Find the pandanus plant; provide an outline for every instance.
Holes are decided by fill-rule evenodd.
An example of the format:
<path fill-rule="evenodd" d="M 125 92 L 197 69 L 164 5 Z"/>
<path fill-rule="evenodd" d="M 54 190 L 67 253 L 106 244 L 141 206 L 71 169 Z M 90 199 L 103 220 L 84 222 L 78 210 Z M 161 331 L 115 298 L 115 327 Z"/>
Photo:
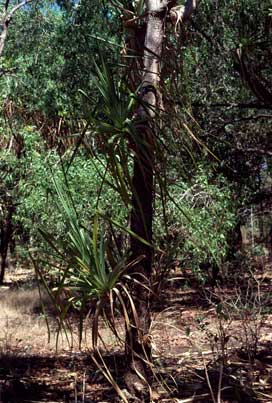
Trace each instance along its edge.
<path fill-rule="evenodd" d="M 139 279 L 135 278 L 131 270 L 142 258 L 141 256 L 134 260 L 129 259 L 129 256 L 119 256 L 113 253 L 113 248 L 106 239 L 105 230 L 99 228 L 99 217 L 96 213 L 93 219 L 92 230 L 81 225 L 75 206 L 69 192 L 69 188 L 53 178 L 56 195 L 56 203 L 63 216 L 63 220 L 66 225 L 66 233 L 62 239 L 56 238 L 51 232 L 40 229 L 42 235 L 51 247 L 52 251 L 52 257 L 51 272 L 56 275 L 57 282 L 52 289 L 48 285 L 44 275 L 37 262 L 33 260 L 38 275 L 50 296 L 58 313 L 59 331 L 65 330 L 65 323 L 69 310 L 74 308 L 79 309 L 80 313 L 79 339 L 81 344 L 82 339 L 84 318 L 88 317 L 91 328 L 92 338 L 92 357 L 96 364 L 124 401 L 127 399 L 113 378 L 101 354 L 98 341 L 101 337 L 99 332 L 101 320 L 105 321 L 114 335 L 119 341 L 124 342 L 124 337 L 131 334 L 131 328 L 139 321 L 133 297 L 130 291 L 130 283 L 140 284 Z M 122 335 L 117 324 L 116 315 L 123 320 L 125 330 Z"/>

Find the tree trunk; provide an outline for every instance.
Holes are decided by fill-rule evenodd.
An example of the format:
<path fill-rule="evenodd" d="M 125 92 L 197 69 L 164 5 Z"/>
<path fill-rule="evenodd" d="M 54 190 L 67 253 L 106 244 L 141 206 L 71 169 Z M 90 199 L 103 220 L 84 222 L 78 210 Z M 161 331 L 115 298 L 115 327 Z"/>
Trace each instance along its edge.
<path fill-rule="evenodd" d="M 140 256 L 144 257 L 135 269 L 140 276 L 139 281 L 149 286 L 152 273 L 152 262 L 153 258 L 152 239 L 154 186 L 154 162 L 155 158 L 156 122 L 160 104 L 161 96 L 159 91 L 162 50 L 166 19 L 176 1 L 160 0 L 146 0 L 146 27 L 143 58 L 143 72 L 140 93 L 140 105 L 135 116 L 137 139 L 135 149 L 133 179 L 133 188 L 131 220 L 131 230 L 140 237 L 147 241 L 148 245 L 132 236 L 131 241 L 132 258 L 134 259 Z M 151 342 L 149 333 L 151 318 L 150 313 L 150 292 L 142 286 L 136 286 L 135 293 L 139 323 L 132 328 L 132 333 L 127 338 L 127 346 L 129 369 L 125 377 L 126 384 L 131 393 L 144 401 L 149 390 L 146 383 L 151 381 L 151 372 L 147 362 L 151 360 Z M 188 19 L 196 5 L 196 0 L 188 0 L 185 6 L 180 8 L 178 14 L 176 10 L 170 18 L 179 19 Z M 135 41 L 140 44 L 141 38 Z"/>
<path fill-rule="evenodd" d="M 152 272 L 152 258 L 153 254 L 152 245 L 153 204 L 154 188 L 154 156 L 155 126 L 153 121 L 157 104 L 160 75 L 160 65 L 163 37 L 163 31 L 166 12 L 166 3 L 155 1 L 146 1 L 148 13 L 144 49 L 144 68 L 140 93 L 141 104 L 136 112 L 137 142 L 134 159 L 133 186 L 131 221 L 131 230 L 150 244 L 145 244 L 135 237 L 131 237 L 131 247 L 133 259 L 141 256 L 145 256 L 135 269 L 141 276 L 139 280 L 149 286 L 149 282 Z M 149 333 L 150 324 L 149 295 L 148 290 L 138 285 L 135 289 L 137 308 L 139 319 L 138 328 L 133 328 L 131 337 L 127 341 L 127 347 L 129 362 L 129 370 L 125 380 L 130 392 L 137 395 L 141 400 L 145 400 L 145 395 L 148 390 L 141 377 L 150 382 L 149 369 L 146 361 L 151 359 L 151 353 Z M 141 122 L 137 123 L 137 118 Z"/>
<path fill-rule="evenodd" d="M 15 209 L 12 203 L 10 203 L 7 207 L 7 214 L 2 226 L 1 230 L 0 249 L 1 258 L 0 275 L 0 285 L 2 285 L 4 281 L 5 270 L 7 266 L 7 260 L 8 248 L 12 237 L 13 229 L 12 219 Z"/>

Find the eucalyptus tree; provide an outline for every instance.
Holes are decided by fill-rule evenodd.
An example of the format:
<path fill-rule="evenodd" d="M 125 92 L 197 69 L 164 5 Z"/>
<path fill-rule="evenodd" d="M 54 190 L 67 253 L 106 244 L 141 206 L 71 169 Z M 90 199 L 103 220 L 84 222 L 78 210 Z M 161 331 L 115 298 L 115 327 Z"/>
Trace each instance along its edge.
<path fill-rule="evenodd" d="M 0 44 L 0 58 L 2 56 L 8 32 L 8 28 L 13 18 L 15 13 L 19 10 L 24 7 L 29 3 L 33 1 L 34 0 L 25 0 L 17 2 L 13 2 L 10 0 L 5 0 L 2 5 L 1 25 Z"/>

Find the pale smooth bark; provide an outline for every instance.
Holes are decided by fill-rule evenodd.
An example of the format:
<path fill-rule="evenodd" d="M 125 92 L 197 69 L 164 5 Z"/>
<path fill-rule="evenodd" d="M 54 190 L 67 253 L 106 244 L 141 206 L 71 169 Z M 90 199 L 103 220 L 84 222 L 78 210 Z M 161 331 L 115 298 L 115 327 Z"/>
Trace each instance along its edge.
<path fill-rule="evenodd" d="M 149 105 L 148 113 L 150 117 L 154 118 L 156 112 L 155 110 L 158 105 L 158 88 L 160 81 L 160 70 L 162 50 L 164 34 L 164 27 L 167 17 L 170 17 L 171 21 L 176 24 L 185 22 L 186 20 L 190 18 L 197 5 L 197 0 L 187 0 L 184 6 L 173 7 L 176 1 L 160 0 L 146 0 L 147 14 L 147 26 L 144 47 L 144 70 L 142 82 L 142 90 L 141 97 L 143 102 Z M 145 114 L 142 108 L 141 110 L 141 115 Z"/>
<path fill-rule="evenodd" d="M 3 53 L 6 40 L 8 31 L 8 28 L 14 14 L 20 9 L 33 0 L 25 0 L 17 4 L 12 8 L 11 8 L 9 12 L 10 0 L 6 0 L 4 5 L 3 8 L 1 20 L 1 25 L 0 23 L 2 30 L 0 36 L 0 57 L 1 59 Z"/>

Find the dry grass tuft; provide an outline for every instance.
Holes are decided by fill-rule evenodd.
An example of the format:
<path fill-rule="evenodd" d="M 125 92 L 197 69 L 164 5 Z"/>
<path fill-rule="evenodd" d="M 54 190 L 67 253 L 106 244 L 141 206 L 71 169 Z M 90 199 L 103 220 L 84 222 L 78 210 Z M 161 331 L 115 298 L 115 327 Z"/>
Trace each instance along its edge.
<path fill-rule="evenodd" d="M 47 317 L 50 328 L 50 342 L 48 342 L 48 330 L 42 307 L 42 303 L 50 310 L 53 308 L 48 295 L 42 291 L 42 301 L 41 300 L 37 286 L 34 284 L 32 288 L 26 288 L 10 289 L 7 287 L 0 287 L 0 353 L 19 352 L 33 353 L 50 352 L 55 350 L 56 334 L 56 321 L 50 316 Z M 59 342 L 59 349 L 69 348 L 68 343 L 62 335 Z"/>
<path fill-rule="evenodd" d="M 33 285 L 33 288 L 28 288 L 8 289 L 1 293 L 0 293 L 1 315 L 7 316 L 13 316 L 17 317 L 25 314 L 29 315 L 34 314 L 38 314 L 42 312 L 42 303 L 46 306 L 50 306 L 50 300 L 45 292 L 41 292 L 42 300 L 40 298 L 39 291 L 37 287 Z"/>

